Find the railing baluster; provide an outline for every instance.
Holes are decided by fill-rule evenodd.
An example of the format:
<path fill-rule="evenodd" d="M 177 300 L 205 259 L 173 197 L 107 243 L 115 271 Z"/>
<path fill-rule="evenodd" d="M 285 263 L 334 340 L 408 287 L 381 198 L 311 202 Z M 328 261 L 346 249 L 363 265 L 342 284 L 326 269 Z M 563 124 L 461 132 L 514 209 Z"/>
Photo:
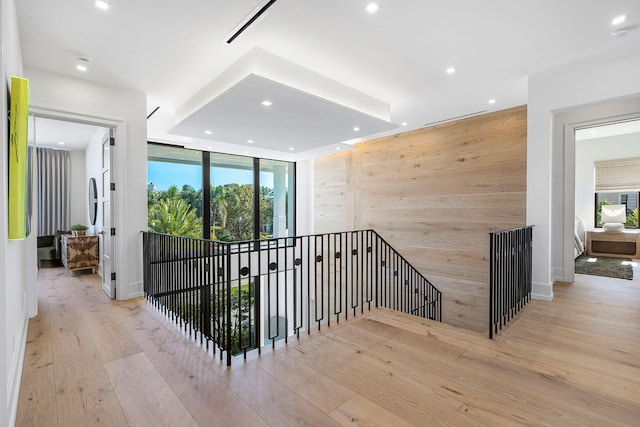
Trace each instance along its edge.
<path fill-rule="evenodd" d="M 300 329 L 305 328 L 310 334 L 312 322 L 317 323 L 318 329 L 331 326 L 331 317 L 337 322 L 379 306 L 441 321 L 441 293 L 373 230 L 357 231 L 231 243 L 143 232 L 143 281 L 147 300 L 182 330 L 208 347 L 211 341 L 213 354 L 220 349 L 220 361 L 226 356 L 226 362 L 230 367 L 233 354 L 242 353 L 246 359 L 247 351 L 255 348 L 261 352 L 263 328 L 273 347 L 280 338 L 287 342 L 290 334 L 299 337 Z M 519 277 L 530 277 L 530 264 L 515 272 Z M 520 252 L 531 252 L 526 245 L 520 244 Z M 263 313 L 265 308 L 268 325 L 263 327 Z M 265 289 L 260 285 L 264 279 Z"/>
<path fill-rule="evenodd" d="M 489 336 L 492 340 L 496 333 L 520 312 L 531 299 L 531 271 L 532 225 L 522 228 L 490 233 L 489 300 L 489 311 L 490 315 L 489 328 Z"/>

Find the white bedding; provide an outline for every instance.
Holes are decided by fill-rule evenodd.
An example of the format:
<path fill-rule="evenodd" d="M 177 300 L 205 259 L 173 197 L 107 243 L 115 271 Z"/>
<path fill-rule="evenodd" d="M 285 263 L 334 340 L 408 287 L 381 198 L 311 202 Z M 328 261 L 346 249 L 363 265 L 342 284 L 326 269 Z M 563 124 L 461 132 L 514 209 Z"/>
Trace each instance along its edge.
<path fill-rule="evenodd" d="M 586 228 L 583 220 L 579 217 L 575 217 L 574 228 L 574 258 L 576 258 L 585 252 L 586 248 Z"/>

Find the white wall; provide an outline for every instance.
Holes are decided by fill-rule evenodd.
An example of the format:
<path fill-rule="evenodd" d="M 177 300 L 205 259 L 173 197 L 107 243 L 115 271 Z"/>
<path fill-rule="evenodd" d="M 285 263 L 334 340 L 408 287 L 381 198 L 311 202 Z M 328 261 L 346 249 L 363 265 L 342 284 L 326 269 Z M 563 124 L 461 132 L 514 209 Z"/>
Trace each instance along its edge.
<path fill-rule="evenodd" d="M 1 148 L 0 153 L 0 426 L 10 426 L 14 424 L 21 375 L 29 307 L 25 298 L 30 289 L 35 287 L 36 233 L 32 233 L 26 241 L 7 241 L 7 189 L 8 185 L 7 150 Z M 0 117 L 7 118 L 7 89 L 12 75 L 22 76 L 22 62 L 14 0 L 1 0 L 0 9 L 0 41 L 1 45 L 0 56 Z M 8 147 L 7 133 L 7 120 L 3 118 L 0 122 L 0 132 L 2 140 L 2 147 Z"/>
<path fill-rule="evenodd" d="M 296 163 L 296 235 L 308 235 L 314 233 L 314 160 L 303 160 Z"/>
<path fill-rule="evenodd" d="M 564 221 L 567 196 L 565 189 L 564 141 L 562 137 L 562 130 L 554 132 L 554 120 L 558 121 L 557 114 L 569 111 L 579 111 L 593 103 L 640 94 L 640 51 L 633 57 L 619 57 L 615 51 L 604 56 L 581 61 L 530 76 L 529 81 L 527 164 L 527 223 L 534 226 L 533 281 L 533 293 L 536 298 L 553 299 L 553 282 L 564 277 Z M 572 185 L 574 177 L 572 170 L 567 171 Z M 573 217 L 572 206 L 565 215 Z M 598 119 L 584 115 L 581 120 Z M 574 198 L 571 187 L 570 201 L 572 205 Z"/>
<path fill-rule="evenodd" d="M 584 220 L 587 229 L 595 227 L 594 220 L 595 204 L 594 197 L 595 189 L 594 161 L 628 158 L 633 157 L 640 157 L 640 133 L 622 135 L 592 139 L 576 142 L 576 151 L 575 174 L 576 179 L 575 194 L 575 214 Z"/>
<path fill-rule="evenodd" d="M 31 103 L 32 110 L 42 114 L 79 120 L 92 124 L 116 127 L 115 163 L 112 170 L 116 183 L 116 245 L 117 299 L 125 299 L 142 295 L 142 242 L 141 231 L 146 229 L 146 94 L 115 87 L 98 84 L 28 67 L 25 71 L 30 81 L 32 94 Z"/>

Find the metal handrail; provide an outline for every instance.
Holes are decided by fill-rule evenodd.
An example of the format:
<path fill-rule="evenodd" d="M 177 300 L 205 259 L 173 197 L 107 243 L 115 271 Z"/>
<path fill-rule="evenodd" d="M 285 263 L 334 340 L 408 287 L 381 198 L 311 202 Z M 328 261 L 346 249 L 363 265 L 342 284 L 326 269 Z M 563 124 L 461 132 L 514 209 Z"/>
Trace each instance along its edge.
<path fill-rule="evenodd" d="M 311 331 L 312 327 L 321 328 L 378 307 L 384 307 L 438 321 L 442 318 L 441 293 L 433 284 L 373 230 L 354 231 L 236 242 L 224 242 L 143 232 L 144 290 L 148 300 L 206 345 L 213 343 L 214 354 L 219 349 L 221 361 L 225 353 L 230 366 L 232 355 L 262 348 L 263 344 L 299 335 L 301 330 Z"/>

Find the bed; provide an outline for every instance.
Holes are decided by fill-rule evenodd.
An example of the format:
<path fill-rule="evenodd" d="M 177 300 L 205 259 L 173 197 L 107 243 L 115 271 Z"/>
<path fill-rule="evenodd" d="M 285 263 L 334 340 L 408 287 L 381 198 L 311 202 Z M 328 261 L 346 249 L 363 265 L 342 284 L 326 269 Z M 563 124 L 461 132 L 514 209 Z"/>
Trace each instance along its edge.
<path fill-rule="evenodd" d="M 585 252 L 586 248 L 586 229 L 584 221 L 580 217 L 575 217 L 574 226 L 574 258 L 576 258 Z"/>

